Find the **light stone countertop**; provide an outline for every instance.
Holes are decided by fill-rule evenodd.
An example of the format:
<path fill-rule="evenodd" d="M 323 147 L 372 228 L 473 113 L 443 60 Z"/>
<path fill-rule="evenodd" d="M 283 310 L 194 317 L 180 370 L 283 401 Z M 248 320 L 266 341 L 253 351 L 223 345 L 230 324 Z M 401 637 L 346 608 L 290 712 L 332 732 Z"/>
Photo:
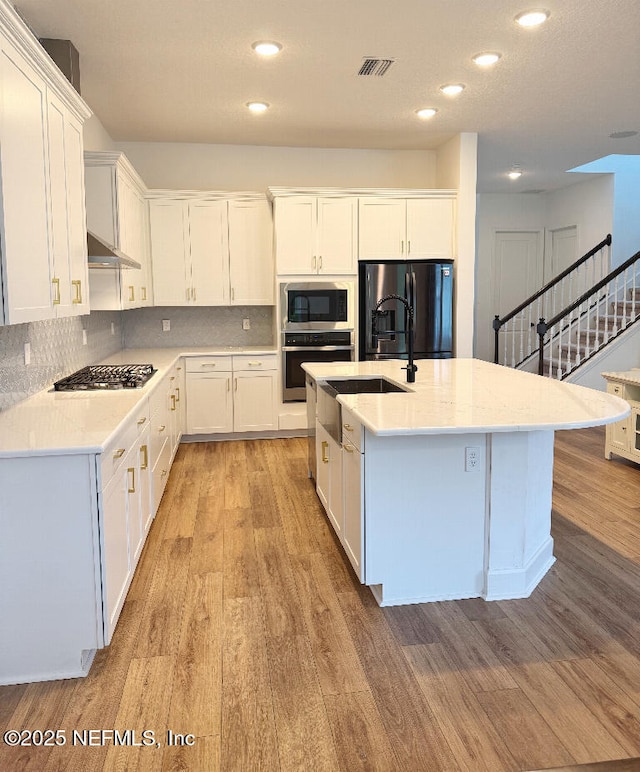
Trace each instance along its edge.
<path fill-rule="evenodd" d="M 275 347 L 213 347 L 139 349 L 124 349 L 96 364 L 152 364 L 158 371 L 142 388 L 96 391 L 56 392 L 52 386 L 13 406 L 0 413 L 0 459 L 23 456 L 100 453 L 123 426 L 144 398 L 148 397 L 161 382 L 165 374 L 181 356 L 251 354 L 257 356 L 278 353 Z"/>
<path fill-rule="evenodd" d="M 474 359 L 454 359 L 417 360 L 416 383 L 406 384 L 405 361 L 395 360 L 342 363 L 309 363 L 302 366 L 310 376 L 319 382 L 341 377 L 366 376 L 383 376 L 410 390 L 406 393 L 339 395 L 338 399 L 368 430 L 377 435 L 390 435 L 505 432 L 568 429 L 595 426 L 620 420 L 629 414 L 629 404 L 617 397 L 602 392 Z"/>
<path fill-rule="evenodd" d="M 609 372 L 604 372 L 600 374 L 608 381 L 632 384 L 640 384 L 640 368 L 633 368 L 629 371 Z"/>

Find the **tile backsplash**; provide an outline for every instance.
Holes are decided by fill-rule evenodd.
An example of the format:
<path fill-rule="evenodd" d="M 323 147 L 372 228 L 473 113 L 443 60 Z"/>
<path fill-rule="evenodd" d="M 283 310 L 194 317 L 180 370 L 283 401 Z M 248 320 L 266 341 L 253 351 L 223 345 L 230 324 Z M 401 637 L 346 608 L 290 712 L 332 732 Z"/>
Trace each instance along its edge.
<path fill-rule="evenodd" d="M 134 348 L 186 346 L 270 346 L 275 344 L 273 324 L 274 308 L 269 306 L 232 306 L 230 307 L 155 307 L 128 311 L 124 313 L 124 339 L 126 348 Z M 242 319 L 250 319 L 250 330 L 242 330 Z M 170 330 L 164 333 L 162 329 L 162 320 L 169 320 Z"/>
<path fill-rule="evenodd" d="M 93 312 L 89 315 L 0 327 L 0 411 L 51 385 L 55 381 L 86 365 L 97 362 L 123 348 L 143 348 L 195 346 L 269 346 L 274 344 L 273 308 L 259 306 L 235 307 L 162 307 L 124 311 Z M 31 363 L 25 366 L 25 342 L 31 345 Z M 170 332 L 162 332 L 162 319 L 170 320 Z M 250 319 L 250 330 L 242 330 L 242 319 Z M 86 331 L 87 345 L 83 344 L 83 330 Z"/>
<path fill-rule="evenodd" d="M 47 387 L 60 378 L 86 365 L 98 361 L 123 348 L 122 312 L 95 312 L 88 315 L 14 325 L 0 326 L 0 411 Z M 30 365 L 25 365 L 25 343 L 30 343 Z M 83 344 L 83 330 L 86 331 L 87 343 Z"/>

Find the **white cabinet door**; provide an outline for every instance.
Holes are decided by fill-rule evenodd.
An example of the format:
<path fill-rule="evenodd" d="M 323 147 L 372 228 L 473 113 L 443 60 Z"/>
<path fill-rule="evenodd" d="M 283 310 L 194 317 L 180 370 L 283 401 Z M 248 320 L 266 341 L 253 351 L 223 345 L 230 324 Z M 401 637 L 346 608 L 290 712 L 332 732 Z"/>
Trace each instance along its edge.
<path fill-rule="evenodd" d="M 235 432 L 242 432 L 272 430 L 277 428 L 275 405 L 276 391 L 276 371 L 267 371 L 265 372 L 242 372 L 234 373 L 234 393 L 233 397 L 234 409 L 234 423 L 233 428 Z"/>
<path fill-rule="evenodd" d="M 71 285 L 70 252 L 67 204 L 67 178 L 65 162 L 65 107 L 56 99 L 50 99 L 48 103 L 48 132 L 49 146 L 48 159 L 50 211 L 50 248 L 52 257 L 54 293 L 53 302 L 56 316 L 73 316 Z"/>
<path fill-rule="evenodd" d="M 187 254 L 190 261 L 191 283 L 191 304 L 200 305 L 217 305 L 228 304 L 228 289 L 229 283 L 227 209 L 226 201 L 216 200 L 212 201 L 189 201 L 188 206 L 188 228 L 190 249 Z"/>
<path fill-rule="evenodd" d="M 450 198 L 433 198 L 431 199 L 407 199 L 406 204 L 407 228 L 407 244 L 406 251 L 409 259 L 431 259 L 444 258 L 449 259 L 454 257 L 454 200 Z"/>
<path fill-rule="evenodd" d="M 4 321 L 10 325 L 54 317 L 48 221 L 47 140 L 47 99 L 45 82 L 8 40 L 0 36 L 0 58 L 1 119 L 0 166 L 2 181 L 2 210 L 0 240 L 2 252 L 2 284 L 4 299 Z"/>
<path fill-rule="evenodd" d="M 83 150 L 83 132 L 81 123 L 67 113 L 65 117 L 64 138 L 65 167 L 66 171 L 67 214 L 72 305 L 74 315 L 89 314 L 89 280 L 87 252 L 86 219 Z"/>
<path fill-rule="evenodd" d="M 317 202 L 317 238 L 318 272 L 325 274 L 355 274 L 357 259 L 357 199 L 352 197 L 343 198 L 319 198 Z"/>
<path fill-rule="evenodd" d="M 107 485 L 102 497 L 102 573 L 105 635 L 105 645 L 109 644 L 125 599 L 130 577 L 129 538 L 127 516 L 127 482 L 129 475 L 118 471 Z"/>
<path fill-rule="evenodd" d="M 53 302 L 56 317 L 79 315 L 89 313 L 88 272 L 83 174 L 84 170 L 82 148 L 82 127 L 79 121 L 73 118 L 59 99 L 50 93 L 48 104 L 48 166 L 50 211 L 50 250 L 52 257 L 54 293 Z"/>
<path fill-rule="evenodd" d="M 272 230 L 270 209 L 267 201 L 238 201 L 230 200 L 228 204 L 230 299 L 231 305 L 274 305 L 274 273 L 272 243 Z"/>
<path fill-rule="evenodd" d="M 277 274 L 283 275 L 290 274 L 317 274 L 316 231 L 316 196 L 293 196 L 293 197 L 279 198 L 275 200 L 275 236 L 276 268 Z"/>
<path fill-rule="evenodd" d="M 188 434 L 203 434 L 228 433 L 233 431 L 233 407 L 231 386 L 232 374 L 228 373 L 187 373 L 187 389 L 186 430 Z"/>
<path fill-rule="evenodd" d="M 184 305 L 188 303 L 191 284 L 186 275 L 188 246 L 186 230 L 187 226 L 186 219 L 187 213 L 185 204 L 181 201 L 157 199 L 149 202 L 152 263 L 154 301 L 157 306 L 170 305 Z"/>
<path fill-rule="evenodd" d="M 342 485 L 344 494 L 343 503 L 343 546 L 358 578 L 363 582 L 364 578 L 363 556 L 364 518 L 364 508 L 362 478 L 363 468 L 363 459 L 357 448 L 351 442 L 345 442 L 342 449 Z"/>
<path fill-rule="evenodd" d="M 316 491 L 324 508 L 328 513 L 329 507 L 330 469 L 330 443 L 331 439 L 322 425 L 316 421 Z"/>
<path fill-rule="evenodd" d="M 359 203 L 359 259 L 364 260 L 393 259 L 406 259 L 406 208 L 404 199 L 380 198 L 360 198 Z"/>

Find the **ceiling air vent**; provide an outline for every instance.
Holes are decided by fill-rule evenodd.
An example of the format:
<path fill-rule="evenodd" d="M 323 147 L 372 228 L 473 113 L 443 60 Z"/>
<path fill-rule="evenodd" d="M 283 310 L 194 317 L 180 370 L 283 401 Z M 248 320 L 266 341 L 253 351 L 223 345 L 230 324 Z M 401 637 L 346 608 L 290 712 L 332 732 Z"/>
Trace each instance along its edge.
<path fill-rule="evenodd" d="M 376 76 L 381 77 L 386 74 L 395 61 L 395 59 L 374 58 L 366 57 L 363 62 L 358 72 L 358 76 Z"/>

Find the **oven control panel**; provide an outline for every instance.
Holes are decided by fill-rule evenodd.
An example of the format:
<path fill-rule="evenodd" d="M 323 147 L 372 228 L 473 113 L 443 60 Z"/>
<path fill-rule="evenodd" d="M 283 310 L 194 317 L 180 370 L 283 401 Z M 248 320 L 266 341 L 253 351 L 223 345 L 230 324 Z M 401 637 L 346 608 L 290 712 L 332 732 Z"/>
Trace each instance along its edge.
<path fill-rule="evenodd" d="M 295 347 L 348 346 L 352 345 L 352 335 L 351 331 L 335 331 L 331 332 L 282 332 L 283 340 L 281 345 L 289 347 Z"/>

